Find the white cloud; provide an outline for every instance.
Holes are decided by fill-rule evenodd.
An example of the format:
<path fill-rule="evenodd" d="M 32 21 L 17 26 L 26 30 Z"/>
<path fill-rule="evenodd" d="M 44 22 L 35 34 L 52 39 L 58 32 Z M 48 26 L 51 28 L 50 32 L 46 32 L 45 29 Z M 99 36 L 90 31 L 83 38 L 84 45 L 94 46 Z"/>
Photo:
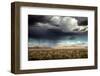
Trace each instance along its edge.
<path fill-rule="evenodd" d="M 70 17 L 66 17 L 58 16 L 53 16 L 50 20 L 52 23 L 57 25 L 65 32 L 72 32 L 73 30 L 74 29 L 78 27 L 78 20 L 74 18 Z"/>

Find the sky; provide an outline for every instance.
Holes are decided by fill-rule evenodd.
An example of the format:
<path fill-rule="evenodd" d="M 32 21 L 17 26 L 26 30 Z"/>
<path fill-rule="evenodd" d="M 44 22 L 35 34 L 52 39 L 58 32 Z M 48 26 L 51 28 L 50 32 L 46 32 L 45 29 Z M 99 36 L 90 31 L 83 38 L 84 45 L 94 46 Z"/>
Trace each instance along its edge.
<path fill-rule="evenodd" d="M 43 40 L 46 46 L 49 42 L 49 45 L 48 46 L 54 45 L 53 46 L 56 44 L 63 43 L 65 44 L 65 42 L 68 43 L 74 42 L 75 43 L 83 41 L 86 42 L 87 40 L 88 24 L 88 18 L 86 17 L 81 17 L 65 16 L 58 16 L 42 15 L 28 15 L 28 30 L 29 42 L 33 43 L 32 42 L 34 43 L 32 44 L 37 44 L 41 45 L 39 44 L 43 45 Z M 77 41 L 77 39 L 79 40 L 81 41 Z M 84 37 L 82 38 L 79 37 Z M 75 42 L 76 41 L 78 42 Z"/>

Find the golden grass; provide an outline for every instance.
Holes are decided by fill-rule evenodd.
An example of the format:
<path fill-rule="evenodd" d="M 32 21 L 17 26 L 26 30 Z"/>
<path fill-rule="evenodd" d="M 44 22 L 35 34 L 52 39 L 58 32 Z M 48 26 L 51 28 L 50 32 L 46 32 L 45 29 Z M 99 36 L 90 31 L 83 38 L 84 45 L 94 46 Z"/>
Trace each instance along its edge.
<path fill-rule="evenodd" d="M 31 60 L 47 60 L 60 59 L 73 59 L 84 58 L 88 58 L 88 52 L 87 48 L 83 48 L 73 49 L 39 49 L 29 48 L 28 51 L 29 49 L 28 55 L 28 59 Z"/>

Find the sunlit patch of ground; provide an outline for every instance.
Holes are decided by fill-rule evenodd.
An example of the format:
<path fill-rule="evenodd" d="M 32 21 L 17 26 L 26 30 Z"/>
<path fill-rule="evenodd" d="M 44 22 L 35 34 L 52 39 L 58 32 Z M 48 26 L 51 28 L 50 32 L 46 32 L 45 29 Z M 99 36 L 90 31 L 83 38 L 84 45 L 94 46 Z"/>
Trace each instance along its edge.
<path fill-rule="evenodd" d="M 29 52 L 28 50 L 28 59 L 31 60 L 46 60 L 61 59 L 73 59 L 84 58 L 88 58 L 88 49 L 89 48 L 85 47 L 80 46 L 82 47 L 76 46 L 67 46 L 69 47 L 64 48 L 66 47 L 63 48 L 59 47 L 54 48 L 42 47 L 34 47 L 28 48 Z"/>

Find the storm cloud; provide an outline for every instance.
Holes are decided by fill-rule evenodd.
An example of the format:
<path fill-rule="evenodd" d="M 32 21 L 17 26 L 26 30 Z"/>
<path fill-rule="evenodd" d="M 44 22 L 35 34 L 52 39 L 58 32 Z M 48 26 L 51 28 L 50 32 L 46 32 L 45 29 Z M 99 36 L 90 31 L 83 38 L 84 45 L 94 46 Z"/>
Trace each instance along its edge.
<path fill-rule="evenodd" d="M 44 38 L 51 39 L 60 38 L 67 35 L 86 34 L 87 32 L 88 18 L 86 17 L 73 17 L 69 16 L 71 17 L 61 16 L 51 16 L 35 15 L 28 15 L 28 27 L 29 25 L 28 31 L 29 29 L 28 33 L 29 37 L 36 38 Z"/>

